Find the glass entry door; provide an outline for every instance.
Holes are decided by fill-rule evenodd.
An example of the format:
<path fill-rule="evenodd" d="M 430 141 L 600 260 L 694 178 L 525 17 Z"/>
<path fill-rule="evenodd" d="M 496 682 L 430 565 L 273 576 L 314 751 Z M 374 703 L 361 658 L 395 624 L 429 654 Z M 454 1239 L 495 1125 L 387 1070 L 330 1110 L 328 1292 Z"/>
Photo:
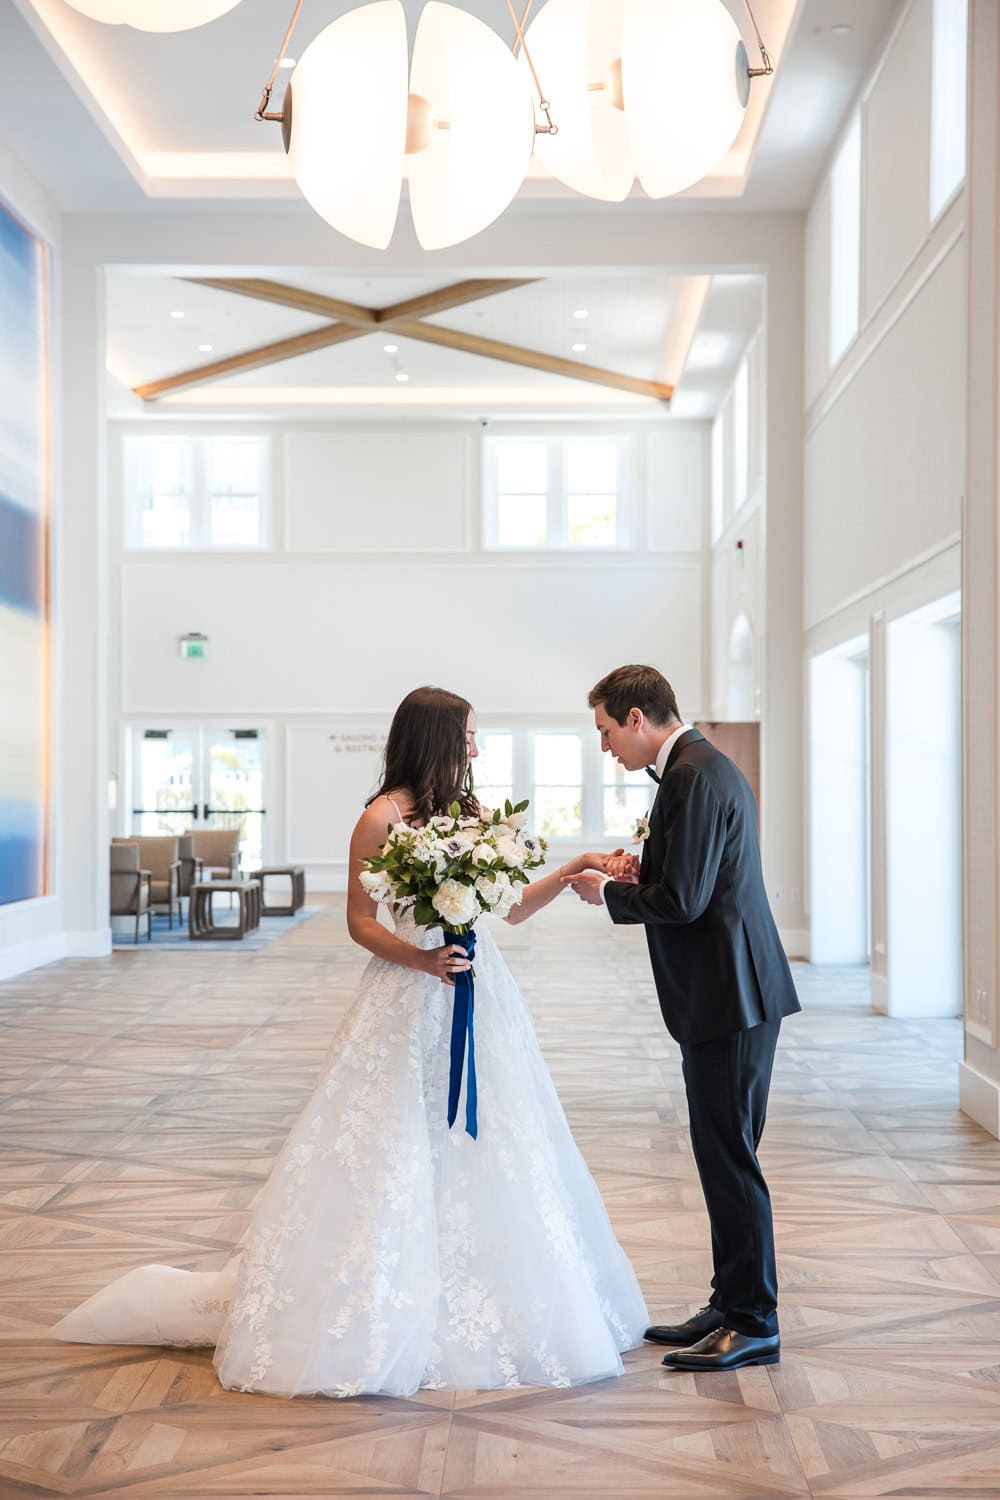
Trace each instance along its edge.
<path fill-rule="evenodd" d="M 134 730 L 132 832 L 147 835 L 180 834 L 189 828 L 239 829 L 241 866 L 247 872 L 262 866 L 265 808 L 264 803 L 263 733 L 255 729 L 234 729 L 212 727 L 144 728 Z"/>

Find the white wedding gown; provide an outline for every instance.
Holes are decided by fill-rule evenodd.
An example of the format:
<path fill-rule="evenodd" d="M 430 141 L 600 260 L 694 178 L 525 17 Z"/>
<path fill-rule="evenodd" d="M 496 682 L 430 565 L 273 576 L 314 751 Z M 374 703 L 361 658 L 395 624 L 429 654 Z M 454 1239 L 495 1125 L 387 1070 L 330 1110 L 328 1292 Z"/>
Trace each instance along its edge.
<path fill-rule="evenodd" d="M 571 1134 L 518 988 L 484 922 L 477 929 L 475 965 L 475 1045 L 478 1082 L 478 1140 L 465 1133 L 465 1080 L 456 1124 L 446 1125 L 453 990 L 429 975 L 376 958 L 367 965 L 356 1000 L 260 1197 L 241 1247 L 221 1272 L 196 1273 L 150 1264 L 118 1278 L 57 1324 L 53 1334 L 66 1341 L 181 1346 L 215 1345 L 218 1377 L 225 1388 L 282 1395 L 411 1395 L 421 1387 L 482 1389 L 524 1385 L 567 1386 L 620 1374 L 622 1352 L 640 1344 L 648 1313 L 631 1265 L 615 1238 L 599 1193 Z M 408 913 L 395 916 L 397 936 L 425 948 L 441 944 L 441 929 L 417 929 Z"/>

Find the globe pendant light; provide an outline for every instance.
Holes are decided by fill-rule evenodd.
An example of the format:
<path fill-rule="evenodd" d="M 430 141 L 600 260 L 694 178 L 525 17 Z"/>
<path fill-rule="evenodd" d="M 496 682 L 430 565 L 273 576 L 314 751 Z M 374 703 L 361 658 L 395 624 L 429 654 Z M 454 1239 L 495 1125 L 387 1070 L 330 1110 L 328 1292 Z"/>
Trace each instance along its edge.
<path fill-rule="evenodd" d="M 727 151 L 742 125 L 751 78 L 773 70 L 762 43 L 763 68 L 752 71 L 739 30 L 721 0 L 548 0 L 526 34 L 559 127 L 556 135 L 539 135 L 535 153 L 553 175 L 577 191 L 612 202 L 625 198 L 637 174 L 648 196 L 658 199 L 680 191 L 703 178 Z"/>
<path fill-rule="evenodd" d="M 522 73 L 507 47 L 488 27 L 458 7 L 429 0 L 418 23 L 408 91 L 406 27 L 401 0 L 376 0 L 333 21 L 305 50 L 293 74 L 279 115 L 293 175 L 311 206 L 340 233 L 373 248 L 385 248 L 391 239 L 407 160 L 411 209 L 418 240 L 426 250 L 462 242 L 492 222 L 515 196 L 527 170 L 535 134 L 533 107 Z M 260 118 L 268 119 L 266 89 Z"/>
<path fill-rule="evenodd" d="M 540 133 L 534 149 L 541 164 L 562 183 L 587 196 L 617 203 L 629 194 L 635 175 L 621 98 L 622 25 L 625 0 L 548 0 L 527 32 L 528 43 L 558 123 L 557 134 Z M 521 66 L 527 71 L 528 63 L 522 53 Z"/>
<path fill-rule="evenodd" d="M 653 199 L 675 194 L 701 180 L 729 149 L 741 126 L 749 96 L 749 61 L 737 26 L 720 0 L 626 0 L 622 44 L 622 89 L 629 142 L 638 177 L 646 193 Z"/>
<path fill-rule="evenodd" d="M 495 220 L 517 194 L 527 171 L 535 139 L 534 116 L 529 87 L 509 49 L 491 28 L 454 5 L 429 0 L 420 16 L 415 39 L 410 82 L 411 118 L 414 100 L 428 101 L 437 125 L 426 140 L 410 137 L 408 175 L 410 206 L 417 238 L 424 249 L 437 249 L 467 240 Z"/>
<path fill-rule="evenodd" d="M 305 198 L 324 221 L 348 237 L 371 248 L 387 248 L 397 217 L 406 139 L 408 53 L 405 17 L 401 0 L 377 0 L 338 18 L 317 35 L 301 56 L 284 97 L 282 125 L 292 173 Z"/>
<path fill-rule="evenodd" d="M 126 24 L 140 30 L 154 32 L 172 32 L 195 28 L 218 18 L 235 7 L 240 0 L 67 0 L 72 7 L 89 18 L 109 24 Z"/>

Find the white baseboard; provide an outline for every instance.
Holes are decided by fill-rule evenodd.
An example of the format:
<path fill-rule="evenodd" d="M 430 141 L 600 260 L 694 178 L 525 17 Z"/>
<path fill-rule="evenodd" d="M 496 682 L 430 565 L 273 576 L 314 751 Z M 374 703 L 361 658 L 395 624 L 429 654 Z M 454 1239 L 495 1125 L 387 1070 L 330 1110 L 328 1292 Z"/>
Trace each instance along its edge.
<path fill-rule="evenodd" d="M 960 1109 L 995 1137 L 1000 1140 L 1000 1083 L 983 1075 L 963 1061 L 959 1065 Z"/>
<path fill-rule="evenodd" d="M 66 956 L 66 934 L 58 932 L 0 950 L 0 982 L 59 960 Z"/>
<path fill-rule="evenodd" d="M 109 955 L 112 951 L 112 936 L 110 926 L 103 928 L 65 933 L 65 956 L 70 957 L 97 958 Z"/>
<path fill-rule="evenodd" d="M 783 929 L 779 927 L 779 936 L 786 954 L 789 959 L 809 961 L 810 951 L 810 932 L 806 929 Z"/>
<path fill-rule="evenodd" d="M 68 957 L 101 958 L 111 953 L 111 934 L 108 928 L 91 931 L 52 933 L 27 942 L 0 949 L 0 982 Z"/>

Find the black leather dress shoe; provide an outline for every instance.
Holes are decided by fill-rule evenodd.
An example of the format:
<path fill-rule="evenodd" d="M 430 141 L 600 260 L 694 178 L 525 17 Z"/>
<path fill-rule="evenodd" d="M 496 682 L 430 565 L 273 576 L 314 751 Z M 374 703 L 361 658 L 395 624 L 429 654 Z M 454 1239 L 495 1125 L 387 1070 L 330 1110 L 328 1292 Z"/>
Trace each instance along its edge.
<path fill-rule="evenodd" d="M 702 1340 L 706 1335 L 714 1332 L 722 1326 L 723 1314 L 710 1304 L 684 1322 L 676 1325 L 655 1325 L 646 1329 L 643 1338 L 647 1341 L 676 1348 L 685 1348 Z"/>
<path fill-rule="evenodd" d="M 692 1346 L 668 1353 L 661 1362 L 669 1369 L 698 1371 L 733 1370 L 749 1366 L 777 1364 L 780 1359 L 780 1336 L 763 1337 L 747 1336 L 722 1326 Z"/>

